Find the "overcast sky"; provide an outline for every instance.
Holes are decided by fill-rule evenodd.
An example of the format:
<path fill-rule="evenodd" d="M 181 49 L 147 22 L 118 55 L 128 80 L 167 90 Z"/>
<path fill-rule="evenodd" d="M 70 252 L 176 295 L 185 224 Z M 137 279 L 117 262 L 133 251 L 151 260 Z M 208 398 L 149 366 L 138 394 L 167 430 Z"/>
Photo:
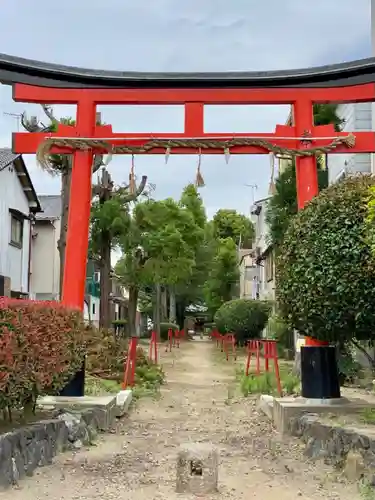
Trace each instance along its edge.
<path fill-rule="evenodd" d="M 2 0 L 1 9 L 0 52 L 39 60 L 99 69 L 153 71 L 210 71 L 286 69 L 342 62 L 370 56 L 370 0 L 315 0 L 308 2 L 297 0 L 187 0 L 138 0 L 132 3 L 121 0 L 66 0 L 62 2 L 19 0 Z M 244 184 L 258 185 L 257 199 L 267 195 L 270 172 L 269 158 L 265 156 L 232 156 L 228 167 L 222 157 L 206 156 L 202 162 L 202 173 L 207 184 L 201 191 L 210 217 L 220 207 L 233 208 L 248 214 L 252 199 L 251 189 Z M 247 106 L 243 107 L 208 107 L 205 112 L 205 132 L 271 132 L 277 123 L 284 123 L 289 110 L 284 107 Z M 145 132 L 182 132 L 184 114 L 178 106 L 167 109 L 163 107 L 124 108 L 100 107 L 104 121 L 113 125 L 114 131 Z M 167 166 L 160 156 L 137 156 L 135 163 L 137 175 L 146 174 L 156 186 L 156 197 L 178 197 L 184 185 L 194 180 L 197 160 L 195 156 L 171 157 Z M 19 113 L 25 110 L 30 114 L 42 117 L 39 107 L 12 103 L 10 87 L 0 86 L 0 146 L 10 146 L 11 132 L 17 130 L 16 119 L 2 113 Z M 42 194 L 59 193 L 59 180 L 41 172 L 32 156 L 24 156 L 37 192 Z M 109 167 L 116 182 L 120 184 L 127 181 L 131 158 L 123 156 L 112 160 Z M 74 114 L 74 108 L 56 107 L 56 116 Z"/>

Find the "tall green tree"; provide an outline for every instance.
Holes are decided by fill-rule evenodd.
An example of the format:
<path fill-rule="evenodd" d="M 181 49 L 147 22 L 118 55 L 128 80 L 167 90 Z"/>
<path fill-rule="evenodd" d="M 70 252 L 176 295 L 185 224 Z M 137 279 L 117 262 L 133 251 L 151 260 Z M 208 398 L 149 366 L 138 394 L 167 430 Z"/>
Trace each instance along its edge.
<path fill-rule="evenodd" d="M 89 248 L 91 257 L 95 259 L 99 264 L 100 272 L 100 291 L 101 295 L 100 306 L 100 326 L 108 329 L 111 325 L 110 304 L 111 282 L 111 253 L 113 249 L 118 248 L 123 238 L 128 234 L 131 222 L 130 211 L 130 203 L 134 201 L 143 193 L 148 178 L 144 175 L 141 182 L 134 192 L 130 192 L 129 186 L 119 187 L 115 187 L 108 172 L 104 168 L 100 181 L 93 188 L 94 198 L 91 209 L 90 240 Z"/>
<path fill-rule="evenodd" d="M 231 209 L 221 209 L 214 215 L 212 223 L 214 233 L 214 237 L 222 239 L 227 238 L 231 238 L 238 247 L 240 245 L 245 248 L 251 248 L 254 236 L 254 228 L 250 219 L 244 215 L 240 214 L 235 210 Z"/>
<path fill-rule="evenodd" d="M 212 261 L 210 272 L 204 288 L 205 292 L 206 304 L 209 312 L 213 314 L 218 310 L 221 305 L 233 298 L 235 288 L 239 279 L 239 271 L 237 247 L 234 240 L 229 237 L 218 241 L 215 255 Z"/>
<path fill-rule="evenodd" d="M 182 281 L 177 282 L 175 285 L 170 286 L 170 311 L 169 318 L 171 322 L 176 322 L 177 314 L 177 308 L 181 313 L 188 306 L 195 303 L 199 303 L 203 301 L 203 295 L 202 288 L 207 276 L 207 263 L 206 218 L 206 214 L 202 199 L 197 189 L 193 184 L 188 184 L 183 191 L 180 200 L 180 206 L 182 210 L 186 211 L 192 215 L 194 223 L 194 240 L 190 239 L 189 232 L 192 228 L 186 227 L 183 232 L 184 239 L 188 239 L 189 243 L 194 254 L 194 262 L 190 274 Z M 184 318 L 180 317 L 180 324 Z"/>
<path fill-rule="evenodd" d="M 123 256 L 116 267 L 116 271 L 120 276 L 129 289 L 129 294 L 132 289 L 136 295 L 145 286 L 153 287 L 154 291 L 155 312 L 154 319 L 158 330 L 160 306 L 160 287 L 173 287 L 191 276 L 195 255 L 194 251 L 200 238 L 200 229 L 196 224 L 192 213 L 171 198 L 162 201 L 148 200 L 135 206 L 133 213 L 129 231 L 122 241 Z"/>

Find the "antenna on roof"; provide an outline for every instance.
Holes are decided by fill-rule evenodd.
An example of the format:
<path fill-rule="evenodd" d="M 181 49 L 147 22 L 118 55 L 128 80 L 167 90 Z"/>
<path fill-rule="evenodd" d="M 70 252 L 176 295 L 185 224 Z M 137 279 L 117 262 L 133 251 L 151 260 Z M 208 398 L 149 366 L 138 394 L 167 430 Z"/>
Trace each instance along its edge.
<path fill-rule="evenodd" d="M 17 120 L 17 130 L 19 133 L 20 127 L 20 126 L 22 114 L 18 114 L 14 113 L 3 112 L 3 115 L 11 116 Z"/>
<path fill-rule="evenodd" d="M 255 193 L 258 189 L 258 188 L 257 184 L 245 184 L 246 187 L 250 187 L 252 191 L 252 204 L 256 203 L 255 202 Z"/>

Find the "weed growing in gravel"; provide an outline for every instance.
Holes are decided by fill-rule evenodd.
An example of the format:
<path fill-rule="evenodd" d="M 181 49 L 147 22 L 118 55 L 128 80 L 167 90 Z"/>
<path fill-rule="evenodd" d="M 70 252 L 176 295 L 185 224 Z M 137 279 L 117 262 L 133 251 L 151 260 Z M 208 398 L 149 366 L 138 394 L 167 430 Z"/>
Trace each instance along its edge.
<path fill-rule="evenodd" d="M 375 409 L 373 408 L 365 408 L 360 414 L 360 416 L 361 420 L 365 423 L 374 425 L 375 423 Z"/>
<path fill-rule="evenodd" d="M 363 500 L 374 500 L 375 498 L 375 489 L 367 479 L 363 478 L 360 481 L 358 486 L 360 495 Z"/>
<path fill-rule="evenodd" d="M 253 373 L 246 377 L 244 373 L 239 377 L 241 390 L 244 396 L 246 397 L 252 394 L 262 394 L 277 395 L 277 387 L 275 373 L 267 372 L 258 375 Z M 290 373 L 281 371 L 280 374 L 282 389 L 284 395 L 289 395 L 298 394 L 300 386 L 300 379 Z"/>
<path fill-rule="evenodd" d="M 118 382 L 114 380 L 104 379 L 99 377 L 86 374 L 85 391 L 85 395 L 90 396 L 103 396 L 109 394 L 115 394 L 121 390 L 121 386 Z"/>

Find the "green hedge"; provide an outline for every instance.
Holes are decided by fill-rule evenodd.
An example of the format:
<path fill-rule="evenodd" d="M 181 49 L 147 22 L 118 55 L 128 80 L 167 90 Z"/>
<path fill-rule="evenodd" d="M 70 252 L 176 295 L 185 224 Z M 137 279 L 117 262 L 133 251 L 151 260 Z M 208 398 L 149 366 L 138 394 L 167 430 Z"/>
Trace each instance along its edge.
<path fill-rule="evenodd" d="M 224 303 L 215 314 L 215 323 L 218 330 L 221 334 L 231 333 L 235 334 L 237 342 L 241 344 L 245 343 L 247 340 L 261 337 L 262 332 L 267 323 L 272 308 L 270 303 L 258 300 L 237 299 Z"/>
<path fill-rule="evenodd" d="M 160 334 L 161 340 L 167 340 L 168 338 L 168 331 L 170 328 L 174 332 L 175 330 L 179 330 L 179 326 L 177 324 L 171 323 L 161 323 L 160 326 Z"/>
<path fill-rule="evenodd" d="M 374 339 L 375 309 L 375 257 L 372 252 L 367 236 L 367 205 L 370 189 L 375 186 L 375 178 L 370 176 L 354 176 L 334 184 L 325 189 L 291 220 L 277 259 L 277 298 L 281 313 L 300 334 L 331 342 L 345 342 L 353 339 L 366 341 Z"/>

